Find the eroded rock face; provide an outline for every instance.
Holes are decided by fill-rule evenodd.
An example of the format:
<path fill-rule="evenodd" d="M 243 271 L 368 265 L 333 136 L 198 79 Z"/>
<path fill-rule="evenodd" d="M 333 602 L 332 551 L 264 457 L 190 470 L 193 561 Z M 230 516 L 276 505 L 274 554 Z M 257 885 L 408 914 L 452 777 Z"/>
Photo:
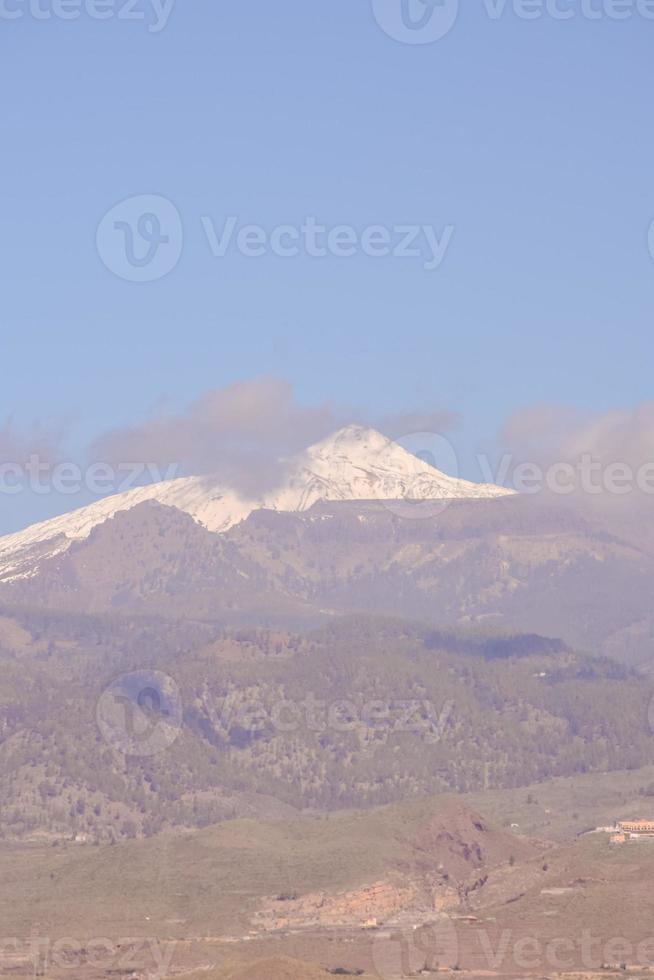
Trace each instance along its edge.
<path fill-rule="evenodd" d="M 360 888 L 331 895 L 322 892 L 311 893 L 300 897 L 287 898 L 282 896 L 270 900 L 256 918 L 256 925 L 268 931 L 283 929 L 322 926 L 343 926 L 370 927 L 375 926 L 412 905 L 418 897 L 417 889 L 410 884 L 397 886 L 388 882 L 380 881 Z"/>
<path fill-rule="evenodd" d="M 436 886 L 410 881 L 397 884 L 386 881 L 379 881 L 361 888 L 330 894 L 319 892 L 296 897 L 279 896 L 268 900 L 265 906 L 255 917 L 255 923 L 258 928 L 270 931 L 322 927 L 374 928 L 400 921 L 409 913 L 415 915 L 417 920 L 435 913 L 447 913 L 460 907 L 461 897 L 457 889 L 440 880 Z"/>
<path fill-rule="evenodd" d="M 436 916 L 468 912 L 482 903 L 490 874 L 494 880 L 505 869 L 512 869 L 517 857 L 525 862 L 536 854 L 534 844 L 490 825 L 481 816 L 458 801 L 446 801 L 396 838 L 403 851 L 393 859 L 383 879 L 346 891 L 280 895 L 269 898 L 254 920 L 257 927 L 266 931 L 302 929 L 319 927 L 368 928 L 391 926 L 410 920 L 412 924 L 430 921 Z"/>

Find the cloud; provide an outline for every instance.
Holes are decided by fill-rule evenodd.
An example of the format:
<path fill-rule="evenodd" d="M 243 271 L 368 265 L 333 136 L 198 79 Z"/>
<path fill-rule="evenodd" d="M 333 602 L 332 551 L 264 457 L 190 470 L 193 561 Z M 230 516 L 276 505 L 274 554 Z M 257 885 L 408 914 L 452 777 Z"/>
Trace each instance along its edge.
<path fill-rule="evenodd" d="M 309 406 L 300 404 L 290 383 L 276 377 L 264 376 L 207 391 L 181 411 L 158 408 L 142 421 L 102 433 L 86 449 L 75 452 L 80 466 L 96 463 L 107 464 L 119 472 L 134 467 L 167 476 L 209 475 L 248 498 L 256 498 L 283 485 L 287 477 L 291 460 L 344 425 L 354 422 L 367 426 L 370 416 L 358 410 L 327 405 Z M 68 426 L 35 425 L 28 431 L 19 430 L 10 417 L 0 428 L 0 461 L 24 464 L 32 454 L 44 462 L 72 461 L 62 447 Z M 441 410 L 397 414 L 372 424 L 391 438 L 400 439 L 416 432 L 444 432 L 458 424 L 458 416 L 453 412 Z"/>
<path fill-rule="evenodd" d="M 544 404 L 517 411 L 509 417 L 500 435 L 500 442 L 525 459 L 541 463 L 560 461 L 575 461 L 586 453 L 605 466 L 620 461 L 635 467 L 654 460 L 654 402 L 646 402 L 632 409 L 616 409 L 601 413 L 591 413 L 561 406 Z"/>
<path fill-rule="evenodd" d="M 388 438 L 396 440 L 418 433 L 429 433 L 440 434 L 451 431 L 460 425 L 461 419 L 458 413 L 447 410 L 435 410 L 425 412 L 418 411 L 408 412 L 387 416 L 381 419 L 377 426 Z"/>
<path fill-rule="evenodd" d="M 307 407 L 299 404 L 288 382 L 269 376 L 233 384 L 206 392 L 184 411 L 177 414 L 158 414 L 137 425 L 108 433 L 95 441 L 91 450 L 92 459 L 116 465 L 128 463 L 147 463 L 163 468 L 178 463 L 180 474 L 215 474 L 229 486 L 248 496 L 257 496 L 281 485 L 286 477 L 288 458 L 302 452 L 353 419 L 365 423 L 357 412 L 337 412 L 330 406 Z M 391 438 L 398 438 L 414 432 L 441 432 L 457 424 L 459 416 L 447 411 L 407 413 L 388 417 L 375 425 Z"/>
<path fill-rule="evenodd" d="M 12 417 L 7 417 L 0 426 L 0 463 L 9 463 L 24 466 L 32 456 L 38 456 L 40 460 L 51 463 L 55 463 L 61 458 L 62 452 L 61 448 L 64 435 L 64 426 L 55 426 L 54 424 L 36 423 L 26 430 L 21 430 L 17 428 Z"/>
<path fill-rule="evenodd" d="M 589 412 L 557 405 L 543 404 L 517 411 L 509 417 L 500 434 L 499 441 L 513 456 L 514 474 L 519 463 L 533 464 L 549 474 L 549 487 L 573 483 L 576 490 L 591 495 L 633 498 L 634 494 L 620 488 L 627 486 L 648 496 L 654 495 L 654 402 L 646 402 L 633 408 L 609 410 L 605 412 Z"/>
<path fill-rule="evenodd" d="M 160 414 L 138 425 L 108 433 L 95 441 L 91 449 L 92 458 L 116 465 L 123 463 L 148 463 L 164 466 L 177 463 L 182 474 L 216 474 L 228 485 L 247 495 L 258 495 L 283 483 L 286 470 L 284 459 L 302 451 L 337 428 L 340 423 L 329 406 L 305 407 L 297 403 L 290 384 L 274 377 L 261 377 L 206 392 L 180 414 Z"/>

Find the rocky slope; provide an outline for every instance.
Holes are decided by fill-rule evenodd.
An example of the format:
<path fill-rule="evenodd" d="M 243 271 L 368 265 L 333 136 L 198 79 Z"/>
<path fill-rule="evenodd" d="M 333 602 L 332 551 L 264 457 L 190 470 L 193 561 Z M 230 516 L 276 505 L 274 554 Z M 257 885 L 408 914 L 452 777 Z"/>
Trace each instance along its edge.
<path fill-rule="evenodd" d="M 420 519 L 405 519 L 385 502 L 322 501 L 302 512 L 257 511 L 222 535 L 209 532 L 181 510 L 151 502 L 139 504 L 98 525 L 84 540 L 65 541 L 63 550 L 51 557 L 42 556 L 30 575 L 0 583 L 0 601 L 7 605 L 84 612 L 108 611 L 288 628 L 317 624 L 347 611 L 381 612 L 446 627 L 492 627 L 559 637 L 573 647 L 647 668 L 652 662 L 654 618 L 651 608 L 651 581 L 654 574 L 654 522 L 649 512 L 595 512 L 577 504 L 513 496 L 486 500 L 453 500 L 443 512 Z"/>

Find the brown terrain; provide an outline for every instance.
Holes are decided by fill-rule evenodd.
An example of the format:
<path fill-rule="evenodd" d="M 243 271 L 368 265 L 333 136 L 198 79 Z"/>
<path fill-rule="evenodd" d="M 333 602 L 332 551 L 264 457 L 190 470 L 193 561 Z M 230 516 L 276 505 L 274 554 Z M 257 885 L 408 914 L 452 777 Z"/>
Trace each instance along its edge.
<path fill-rule="evenodd" d="M 654 633 L 649 584 L 654 573 L 654 522 L 648 501 L 637 506 L 510 496 L 491 500 L 453 501 L 439 516 L 418 520 L 402 518 L 378 502 L 320 503 L 303 513 L 256 512 L 222 536 L 208 532 L 179 510 L 152 503 L 140 504 L 97 527 L 88 540 L 76 543 L 66 555 L 41 561 L 33 575 L 0 586 L 0 602 L 82 612 L 108 611 L 218 619 L 226 623 L 292 626 L 315 624 L 344 611 L 369 610 L 450 626 L 484 624 L 560 637 L 576 648 L 609 655 L 630 663 L 649 664 Z"/>
<path fill-rule="evenodd" d="M 475 977 L 612 977 L 651 969 L 649 886 L 654 872 L 654 846 L 648 840 L 610 846 L 607 835 L 582 833 L 619 816 L 652 816 L 651 685 L 647 678 L 651 621 L 649 589 L 654 562 L 648 519 L 639 531 L 620 515 L 504 500 L 451 506 L 434 522 L 400 520 L 380 504 L 321 505 L 304 514 L 257 513 L 222 537 L 210 534 L 175 509 L 146 504 L 111 520 L 26 580 L 3 584 L 0 594 L 0 789 L 0 909 L 3 975 L 93 980 L 178 976 L 268 980 L 357 975 L 387 980 L 437 972 Z M 96 708 L 107 685 L 145 664 L 171 675 L 185 707 L 179 733 L 161 757 L 123 756 L 98 728 Z M 267 722 L 252 731 L 230 719 L 224 704 L 301 704 L 308 695 L 358 706 L 380 697 L 424 705 L 417 732 L 376 727 L 358 717 L 342 732 L 335 724 L 284 732 Z M 424 620 L 424 625 L 343 612 L 378 608 Z M 574 643 L 592 654 L 609 653 L 643 670 L 577 652 Z"/>
<path fill-rule="evenodd" d="M 103 848 L 78 845 L 54 849 L 41 846 L 0 848 L 1 876 L 11 889 L 0 909 L 7 935 L 23 937 L 4 947 L 2 966 L 5 975 L 27 977 L 35 963 L 49 977 L 107 978 L 117 974 L 230 978 L 299 978 L 349 974 L 394 980 L 426 970 L 479 977 L 610 976 L 636 970 L 646 974 L 654 960 L 648 895 L 654 866 L 654 842 L 638 841 L 611 847 L 606 834 L 592 834 L 564 842 L 530 839 L 513 831 L 498 829 L 462 802 L 433 800 L 370 811 L 257 825 L 239 821 L 183 837 L 158 838 Z M 273 882 L 284 889 L 271 892 Z"/>

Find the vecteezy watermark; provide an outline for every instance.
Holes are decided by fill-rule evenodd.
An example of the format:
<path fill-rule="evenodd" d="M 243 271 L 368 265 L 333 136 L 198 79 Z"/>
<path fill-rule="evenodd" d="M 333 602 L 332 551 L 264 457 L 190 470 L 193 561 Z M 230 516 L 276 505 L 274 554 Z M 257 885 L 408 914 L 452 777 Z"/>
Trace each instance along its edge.
<path fill-rule="evenodd" d="M 594 21 L 604 20 L 623 21 L 637 16 L 650 21 L 654 20 L 654 0 L 482 0 L 483 8 L 490 20 L 498 21 L 508 13 L 512 13 L 516 18 L 527 21 L 535 21 L 546 17 L 558 21 L 569 21 L 575 19 Z"/>
<path fill-rule="evenodd" d="M 161 753 L 172 745 L 181 732 L 183 720 L 183 709 L 179 688 L 173 679 L 160 671 L 141 670 L 122 675 L 103 691 L 96 705 L 96 717 L 98 726 L 106 742 L 124 756 L 145 757 Z"/>
<path fill-rule="evenodd" d="M 637 465 L 633 465 L 623 460 L 602 460 L 595 458 L 590 451 L 579 454 L 574 460 L 560 460 L 545 464 L 527 461 L 516 461 L 511 454 L 504 454 L 495 466 L 485 454 L 477 454 L 477 460 L 483 479 L 492 483 L 511 486 L 516 492 L 525 495 L 534 495 L 544 492 L 557 496 L 569 496 L 575 494 L 594 496 L 606 495 L 623 497 L 633 493 L 654 496 L 654 460 L 644 460 Z"/>
<path fill-rule="evenodd" d="M 654 21 L 654 0 L 480 0 L 480 10 L 490 21 L 499 22 L 509 13 L 521 21 L 538 21 L 546 18 L 562 22 L 579 19 L 595 22 L 600 20 L 623 21 L 637 17 L 647 21 Z M 413 45 L 430 44 L 443 38 L 452 31 L 456 23 L 459 10 L 459 0 L 372 0 L 372 7 L 375 19 L 384 32 L 396 41 Z"/>
<path fill-rule="evenodd" d="M 386 980 L 426 973 L 471 968 L 458 957 L 473 963 L 472 971 L 479 972 L 482 963 L 484 973 L 512 975 L 524 971 L 533 974 L 579 970 L 594 971 L 606 970 L 614 972 L 630 969 L 650 969 L 654 963 L 654 937 L 648 936 L 636 940 L 620 936 L 596 936 L 588 928 L 577 934 L 571 933 L 546 938 L 521 931 L 488 927 L 477 924 L 474 916 L 439 914 L 421 926 L 411 929 L 383 930 L 372 938 L 370 952 L 377 975 Z M 561 887 L 554 887 L 542 895 L 543 909 L 561 893 Z M 459 941 L 457 930 L 465 919 L 465 943 Z M 564 895 L 575 889 L 563 886 Z"/>
<path fill-rule="evenodd" d="M 82 940 L 72 937 L 55 938 L 44 936 L 32 935 L 28 940 L 15 937 L 0 938 L 0 973 L 19 971 L 31 974 L 35 977 L 48 976 L 51 971 L 77 971 L 84 969 L 109 974 L 147 976 L 151 978 L 163 978 L 169 976 L 177 944 L 175 940 L 162 941 L 154 938 L 138 938 L 128 937 L 117 939 L 99 937 Z"/>
<path fill-rule="evenodd" d="M 555 20 L 564 21 L 580 19 L 592 21 L 603 20 L 629 20 L 634 17 L 640 17 L 644 20 L 654 20 L 654 0 L 482 0 L 483 8 L 490 20 L 501 20 L 507 13 L 511 13 L 520 20 L 540 20 L 545 17 Z"/>
<path fill-rule="evenodd" d="M 379 698 L 370 700 L 358 695 L 331 700 L 319 699 L 311 691 L 300 700 L 273 694 L 263 695 L 256 689 L 231 687 L 219 694 L 205 690 L 196 703 L 194 718 L 203 717 L 203 733 L 226 744 L 242 747 L 263 737 L 270 738 L 300 733 L 304 735 L 353 735 L 367 741 L 386 741 L 393 736 L 412 735 L 427 744 L 440 743 L 453 723 L 454 701 L 448 700 L 438 707 L 429 699 Z M 173 679 L 159 671 L 142 670 L 122 675 L 104 690 L 97 703 L 96 716 L 99 729 L 109 745 L 122 755 L 146 757 L 161 753 L 171 746 L 179 736 L 183 725 L 183 709 L 179 688 Z"/>
<path fill-rule="evenodd" d="M 202 709 L 213 730 L 214 735 L 228 740 L 233 733 L 255 737 L 264 734 L 328 733 L 370 735 L 384 738 L 392 735 L 405 734 L 418 735 L 426 744 L 441 741 L 452 717 L 455 702 L 447 701 L 439 708 L 429 699 L 365 699 L 352 696 L 331 701 L 317 698 L 311 692 L 301 700 L 281 697 L 265 700 L 246 691 L 232 691 L 216 699 L 206 694 L 202 700 Z"/>
<path fill-rule="evenodd" d="M 217 221 L 207 214 L 199 217 L 198 229 L 214 260 L 236 254 L 245 258 L 260 259 L 269 255 L 283 260 L 301 257 L 316 259 L 332 258 L 345 259 L 361 256 L 373 259 L 407 259 L 420 261 L 424 270 L 434 271 L 441 267 L 454 235 L 454 226 L 448 224 L 439 229 L 430 224 L 372 224 L 360 229 L 350 224 L 327 225 L 311 215 L 296 224 L 281 224 L 268 228 L 259 224 L 245 223 L 233 215 Z M 97 251 L 106 268 L 122 279 L 133 282 L 150 282 L 161 279 L 175 268 L 182 254 L 184 235 L 180 212 L 171 201 L 157 195 L 143 195 L 127 199 L 113 207 L 100 221 L 96 234 Z"/>
<path fill-rule="evenodd" d="M 302 223 L 278 225 L 269 230 L 260 225 L 240 223 L 237 217 L 229 216 L 218 231 L 212 219 L 205 215 L 201 220 L 212 254 L 216 258 L 224 258 L 231 249 L 246 257 L 257 258 L 272 255 L 282 258 L 293 258 L 303 255 L 310 258 L 325 258 L 329 256 L 343 259 L 361 255 L 371 258 L 404 258 L 421 260 L 424 270 L 431 271 L 438 269 L 442 263 L 454 233 L 454 227 L 448 224 L 440 231 L 431 225 L 419 224 L 370 225 L 360 230 L 350 224 L 326 225 L 309 215 Z"/>
<path fill-rule="evenodd" d="M 150 282 L 164 278 L 177 266 L 182 253 L 184 236 L 181 216 L 175 205 L 167 199 L 158 195 L 139 195 L 125 200 L 111 208 L 100 221 L 96 234 L 96 243 L 98 254 L 107 268 L 120 278 L 132 282 Z"/>
<path fill-rule="evenodd" d="M 0 20 L 13 21 L 29 18 L 38 21 L 50 21 L 54 20 L 73 21 L 85 17 L 91 20 L 100 21 L 112 20 L 134 22 L 145 24 L 149 33 L 156 34 L 164 30 L 167 25 L 173 10 L 175 0 L 0 0 Z"/>
<path fill-rule="evenodd" d="M 96 462 L 84 467 L 70 461 L 53 462 L 42 458 L 37 454 L 32 454 L 23 461 L 0 461 L 0 495 L 14 496 L 26 490 L 42 497 L 50 494 L 73 495 L 85 491 L 97 497 L 126 492 L 139 486 L 154 484 L 174 479 L 179 473 L 179 464 L 171 464 L 163 469 L 154 463 L 119 463 L 115 465 L 104 462 Z"/>

